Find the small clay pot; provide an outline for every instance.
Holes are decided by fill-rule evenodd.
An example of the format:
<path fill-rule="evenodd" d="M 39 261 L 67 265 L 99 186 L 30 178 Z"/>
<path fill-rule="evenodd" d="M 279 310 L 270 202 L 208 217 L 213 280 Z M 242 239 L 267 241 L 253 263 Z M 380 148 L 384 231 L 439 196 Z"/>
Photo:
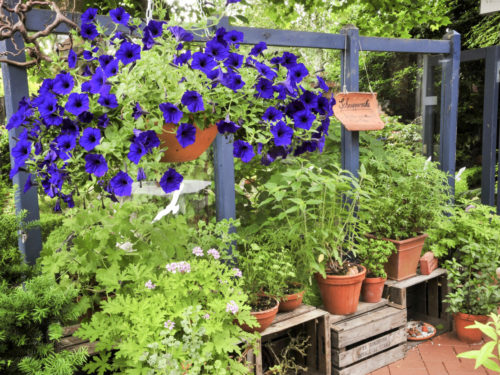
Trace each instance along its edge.
<path fill-rule="evenodd" d="M 489 317 L 484 315 L 474 315 L 457 312 L 454 317 L 455 325 L 455 330 L 458 338 L 462 341 L 470 344 L 477 343 L 481 342 L 482 338 L 482 333 L 479 329 L 475 328 L 471 329 L 466 327 L 473 325 L 475 321 L 485 324 L 487 323 Z"/>
<path fill-rule="evenodd" d="M 196 129 L 196 139 L 194 143 L 184 148 L 179 143 L 176 137 L 176 125 L 170 123 L 164 125 L 162 133 L 158 135 L 161 142 L 161 147 L 168 147 L 161 159 L 164 162 L 185 162 L 195 160 L 208 149 L 213 142 L 218 132 L 217 126 L 212 125 L 205 129 L 201 129 L 194 125 Z"/>
<path fill-rule="evenodd" d="M 361 299 L 365 302 L 372 303 L 376 303 L 381 300 L 384 288 L 384 285 L 388 277 L 366 277 L 363 281 L 361 292 Z"/>
<path fill-rule="evenodd" d="M 271 325 L 278 312 L 279 307 L 280 303 L 276 298 L 272 297 L 267 297 L 272 299 L 276 302 L 275 306 L 267 310 L 254 312 L 253 310 L 250 314 L 257 319 L 259 325 L 255 327 L 250 327 L 244 323 L 241 327 L 244 331 L 251 333 L 257 332 L 261 333 L 268 327 Z"/>
<path fill-rule="evenodd" d="M 279 307 L 279 311 L 282 312 L 287 312 L 292 311 L 299 307 L 302 303 L 303 298 L 304 294 L 304 290 L 301 291 L 293 294 L 286 295 L 280 299 Z"/>

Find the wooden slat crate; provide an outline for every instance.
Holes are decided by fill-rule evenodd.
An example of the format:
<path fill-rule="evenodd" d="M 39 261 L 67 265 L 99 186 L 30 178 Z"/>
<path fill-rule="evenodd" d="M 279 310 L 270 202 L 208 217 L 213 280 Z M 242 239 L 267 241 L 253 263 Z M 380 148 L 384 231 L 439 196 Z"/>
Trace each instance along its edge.
<path fill-rule="evenodd" d="M 308 367 L 307 374 L 327 375 L 331 375 L 331 354 L 329 314 L 325 311 L 311 306 L 303 305 L 293 311 L 285 313 L 279 313 L 276 317 L 271 326 L 261 333 L 261 338 L 257 344 L 259 346 L 258 350 L 249 352 L 247 356 L 247 362 L 253 370 L 255 375 L 261 375 L 265 374 L 265 370 L 263 360 L 263 352 L 267 344 L 272 345 L 274 351 L 277 352 L 287 345 L 289 338 L 289 334 L 295 335 L 301 332 L 310 337 L 310 342 L 311 346 L 307 349 L 307 354 L 303 364 Z"/>
<path fill-rule="evenodd" d="M 55 349 L 58 351 L 66 350 L 75 351 L 81 348 L 86 347 L 90 356 L 96 353 L 95 349 L 96 343 L 95 342 L 91 343 L 89 341 L 80 339 L 80 338 L 73 336 L 74 332 L 80 327 L 80 324 L 75 324 L 75 325 L 64 327 L 63 336 L 59 341 Z"/>
<path fill-rule="evenodd" d="M 406 310 L 379 304 L 367 304 L 373 306 L 371 311 L 368 306 L 361 306 L 362 313 L 359 308 L 357 313 L 339 318 L 339 316 L 330 316 L 332 352 L 333 375 L 364 375 L 398 360 L 404 358 L 406 350 L 406 332 L 405 328 L 407 320 Z"/>
<path fill-rule="evenodd" d="M 389 304 L 395 307 L 407 309 L 408 320 L 422 320 L 437 326 L 439 334 L 451 330 L 452 317 L 446 310 L 448 305 L 443 302 L 443 298 L 447 295 L 448 291 L 447 276 L 446 270 L 438 268 L 429 275 L 418 275 L 408 279 L 398 282 L 392 280 L 388 280 L 385 285 L 384 296 L 388 298 Z"/>

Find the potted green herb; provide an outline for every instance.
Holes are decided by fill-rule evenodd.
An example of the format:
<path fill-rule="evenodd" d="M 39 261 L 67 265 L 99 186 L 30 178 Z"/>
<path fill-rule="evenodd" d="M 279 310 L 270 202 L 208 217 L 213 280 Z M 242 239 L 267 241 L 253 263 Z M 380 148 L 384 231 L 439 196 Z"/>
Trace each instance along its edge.
<path fill-rule="evenodd" d="M 373 237 L 393 242 L 396 246 L 397 252 L 390 257 L 386 267 L 388 278 L 398 280 L 406 279 L 415 275 L 419 260 L 425 240 L 428 235 L 424 232 L 431 228 L 442 218 L 449 199 L 446 175 L 438 169 L 435 163 L 429 161 L 402 148 L 396 148 L 389 150 L 369 151 L 366 159 L 368 171 L 374 176 L 373 180 L 369 187 L 370 198 L 365 201 L 361 209 L 368 211 L 369 215 L 368 225 L 370 233 Z"/>
<path fill-rule="evenodd" d="M 385 282 L 387 279 L 387 274 L 384 267 L 390 257 L 396 249 L 395 245 L 390 242 L 381 240 L 365 238 L 360 241 L 357 248 L 357 256 L 361 263 L 367 270 L 367 275 L 363 282 L 361 293 L 362 300 L 366 302 L 375 303 L 381 300 Z"/>
<path fill-rule="evenodd" d="M 465 207 L 457 207 L 451 217 L 444 221 L 430 235 L 440 239 L 433 244 L 431 249 L 441 255 L 451 252 L 452 258 L 445 262 L 443 267 L 447 268 L 450 291 L 445 300 L 449 305 L 449 312 L 454 314 L 456 332 L 460 340 L 467 342 L 477 342 L 481 340 L 480 330 L 464 329 L 475 321 L 486 322 L 488 314 L 495 312 L 500 302 L 500 292 L 498 288 L 496 270 L 500 265 L 500 219 L 488 206 L 466 202 Z"/>
<path fill-rule="evenodd" d="M 261 209 L 268 213 L 270 218 L 268 225 L 283 226 L 296 240 L 291 243 L 291 252 L 297 254 L 300 263 L 307 267 L 309 275 L 315 274 L 326 309 L 333 314 L 349 314 L 356 311 L 362 283 L 366 272 L 365 267 L 356 264 L 351 260 L 356 251 L 361 234 L 366 231 L 364 222 L 356 212 L 356 208 L 362 199 L 367 198 L 362 186 L 367 176 L 363 167 L 360 171 L 360 178 L 356 179 L 346 171 L 334 166 L 323 169 L 314 166 L 304 161 L 297 161 L 295 165 L 280 173 L 272 176 L 264 186 L 260 204 Z"/>

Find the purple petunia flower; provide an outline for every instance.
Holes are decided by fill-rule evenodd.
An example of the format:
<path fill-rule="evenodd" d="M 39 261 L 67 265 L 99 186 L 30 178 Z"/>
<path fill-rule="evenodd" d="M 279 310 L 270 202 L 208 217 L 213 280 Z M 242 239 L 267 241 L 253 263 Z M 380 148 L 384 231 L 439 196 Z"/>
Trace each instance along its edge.
<path fill-rule="evenodd" d="M 274 138 L 274 142 L 276 146 L 289 146 L 291 143 L 293 135 L 294 132 L 292 128 L 288 127 L 283 121 L 279 121 L 277 124 L 271 127 L 271 134 L 272 132 Z"/>
<path fill-rule="evenodd" d="M 98 103 L 103 106 L 109 108 L 116 108 L 118 105 L 117 99 L 115 95 L 113 94 L 101 94 L 98 100 Z"/>
<path fill-rule="evenodd" d="M 186 91 L 183 95 L 181 99 L 182 104 L 186 106 L 190 112 L 196 112 L 203 111 L 205 110 L 202 96 L 197 92 L 195 91 Z"/>
<path fill-rule="evenodd" d="M 66 111 L 67 111 L 72 114 L 77 116 L 82 113 L 88 110 L 89 108 L 89 99 L 87 94 L 85 94 L 71 93 L 65 106 Z"/>
<path fill-rule="evenodd" d="M 227 0 L 226 3 L 227 4 L 225 5 L 238 3 L 242 0 Z"/>
<path fill-rule="evenodd" d="M 97 177 L 101 177 L 106 174 L 108 170 L 108 166 L 106 161 L 103 155 L 95 154 L 86 154 L 85 157 L 85 163 L 86 161 L 85 167 L 86 173 L 93 174 Z"/>
<path fill-rule="evenodd" d="M 123 42 L 119 49 L 116 53 L 116 57 L 125 65 L 126 65 L 140 59 L 141 48 L 138 44 L 127 42 Z"/>
<path fill-rule="evenodd" d="M 258 56 L 260 54 L 266 49 L 267 49 L 267 44 L 264 42 L 260 42 L 254 46 L 251 50 L 249 54 L 250 55 L 254 56 Z"/>
<path fill-rule="evenodd" d="M 288 52 L 285 51 L 282 56 L 281 59 L 280 64 L 285 67 L 289 69 L 290 69 L 297 64 L 297 56 L 292 53 Z"/>
<path fill-rule="evenodd" d="M 105 84 L 106 81 L 106 77 L 102 68 L 97 68 L 94 74 L 89 82 L 90 83 L 90 87 L 88 91 L 93 94 L 96 94 L 100 92 Z M 83 86 L 82 89 L 83 91 Z"/>
<path fill-rule="evenodd" d="M 8 130 L 15 128 L 17 128 L 23 124 L 25 120 L 24 111 L 17 110 L 14 114 L 13 114 L 9 120 L 7 125 L 6 128 Z"/>
<path fill-rule="evenodd" d="M 182 123 L 178 128 L 176 134 L 176 138 L 181 146 L 184 148 L 194 143 L 196 139 L 196 129 L 192 124 L 186 123 Z"/>
<path fill-rule="evenodd" d="M 109 124 L 109 116 L 108 118 L 107 114 L 102 114 L 98 119 L 98 126 L 102 128 L 106 128 Z"/>
<path fill-rule="evenodd" d="M 145 180 L 146 180 L 146 175 L 144 170 L 141 166 L 138 170 L 137 177 L 137 181 L 139 182 Z"/>
<path fill-rule="evenodd" d="M 329 91 L 329 88 L 325 82 L 323 78 L 317 75 L 316 77 L 318 81 L 318 85 L 322 91 L 327 92 Z"/>
<path fill-rule="evenodd" d="M 293 82 L 297 84 L 301 82 L 304 77 L 308 75 L 308 71 L 304 64 L 300 63 L 295 65 L 288 71 L 288 75 L 291 79 Z"/>
<path fill-rule="evenodd" d="M 118 24 L 120 24 L 124 26 L 127 26 L 130 18 L 130 14 L 127 13 L 123 7 L 118 7 L 118 8 L 111 10 L 110 9 L 109 15 L 113 21 L 114 22 Z"/>
<path fill-rule="evenodd" d="M 234 143 L 233 154 L 233 156 L 239 158 L 244 162 L 246 163 L 250 161 L 255 155 L 255 153 L 252 146 L 248 143 L 244 141 L 240 140 L 236 140 Z"/>
<path fill-rule="evenodd" d="M 160 185 L 163 191 L 167 194 L 168 194 L 179 189 L 181 184 L 183 180 L 183 176 L 177 172 L 173 168 L 169 168 L 164 174 L 161 179 L 160 181 Z"/>
<path fill-rule="evenodd" d="M 92 121 L 94 117 L 93 113 L 89 112 L 90 111 L 86 111 L 78 115 L 78 120 L 82 123 L 88 123 L 92 122 Z"/>
<path fill-rule="evenodd" d="M 262 63 L 258 62 L 256 62 L 255 65 L 256 68 L 260 75 L 261 75 L 270 80 L 275 80 L 273 79 L 277 76 L 277 72 L 273 69 Z"/>
<path fill-rule="evenodd" d="M 129 153 L 127 155 L 130 161 L 131 161 L 137 165 L 140 161 L 141 159 L 147 152 L 144 146 L 139 142 L 132 142 L 130 145 Z"/>
<path fill-rule="evenodd" d="M 269 99 L 273 98 L 274 92 L 273 86 L 271 81 L 267 79 L 261 77 L 255 86 L 255 88 L 258 92 L 257 97 L 261 97 L 265 99 Z"/>
<path fill-rule="evenodd" d="M 163 30 L 163 26 L 165 23 L 164 21 L 160 21 L 150 20 L 148 24 L 145 29 L 146 29 L 150 32 L 152 37 L 155 38 L 162 36 Z"/>
<path fill-rule="evenodd" d="M 11 154 L 14 159 L 15 165 L 20 166 L 22 166 L 28 158 L 31 152 L 31 149 L 32 143 L 27 140 L 21 140 L 16 143 L 16 144 L 12 149 Z"/>
<path fill-rule="evenodd" d="M 226 60 L 224 61 L 224 65 L 229 68 L 236 69 L 240 68 L 243 62 L 243 60 L 244 56 L 236 53 L 230 53 Z"/>
<path fill-rule="evenodd" d="M 170 103 L 161 103 L 158 108 L 162 111 L 164 119 L 166 123 L 178 124 L 180 120 L 181 120 L 183 116 L 183 112 L 178 109 L 174 104 Z"/>
<path fill-rule="evenodd" d="M 61 134 L 69 134 L 75 137 L 79 136 L 79 128 L 77 124 L 75 122 L 68 118 L 64 118 L 62 124 L 61 130 Z"/>
<path fill-rule="evenodd" d="M 57 107 L 57 100 L 55 96 L 49 93 L 43 96 L 39 97 L 41 101 L 38 107 L 40 114 L 43 117 L 49 116 L 51 114 L 56 111 Z M 71 99 L 71 94 L 70 97 Z"/>
<path fill-rule="evenodd" d="M 283 113 L 274 107 L 273 108 L 272 106 L 267 108 L 263 116 L 262 115 L 262 119 L 266 121 L 273 122 L 281 120 L 283 117 Z"/>
<path fill-rule="evenodd" d="M 173 61 L 173 64 L 177 66 L 181 66 L 188 62 L 191 57 L 191 51 L 189 50 L 184 53 L 180 54 L 180 55 L 175 57 Z"/>
<path fill-rule="evenodd" d="M 304 105 L 301 101 L 297 100 L 292 102 L 291 102 L 287 105 L 285 110 L 287 115 L 292 118 L 295 114 L 296 113 L 305 109 L 305 107 Z"/>
<path fill-rule="evenodd" d="M 168 27 L 168 29 L 172 35 L 176 38 L 177 42 L 182 42 L 180 41 L 188 42 L 192 41 L 194 37 L 193 34 L 187 31 L 181 27 L 179 26 L 170 26 L 172 27 Z"/>
<path fill-rule="evenodd" d="M 108 64 L 111 63 L 114 59 L 114 57 L 110 55 L 102 55 L 98 57 L 99 64 L 102 69 L 105 69 Z"/>
<path fill-rule="evenodd" d="M 67 134 L 63 135 L 58 136 L 56 139 L 58 150 L 59 151 L 58 155 L 62 160 L 66 160 L 70 158 L 72 156 L 68 153 L 76 146 L 76 139 L 74 136 Z"/>
<path fill-rule="evenodd" d="M 149 50 L 155 45 L 155 41 L 149 29 L 147 28 L 145 28 L 143 32 L 143 37 L 141 41 L 142 41 L 143 45 L 143 51 L 145 51 Z"/>
<path fill-rule="evenodd" d="M 318 97 L 313 92 L 309 91 L 305 91 L 300 97 L 300 101 L 304 104 L 305 107 L 311 110 L 316 109 L 318 101 Z"/>
<path fill-rule="evenodd" d="M 134 106 L 132 115 L 134 119 L 135 120 L 139 119 L 142 116 L 149 113 L 149 112 L 144 111 L 140 105 L 139 102 L 136 102 L 135 106 Z"/>
<path fill-rule="evenodd" d="M 243 42 L 244 38 L 244 34 L 241 32 L 235 30 L 231 30 L 224 35 L 223 39 L 229 44 L 234 44 L 237 49 L 239 45 L 239 43 Z"/>
<path fill-rule="evenodd" d="M 240 75 L 235 73 L 226 73 L 224 74 L 223 75 L 222 81 L 221 83 L 225 86 L 231 89 L 235 92 L 244 86 L 245 84 Z"/>
<path fill-rule="evenodd" d="M 98 9 L 94 8 L 89 8 L 81 15 L 80 19 L 82 24 L 91 23 L 94 21 L 98 12 Z"/>
<path fill-rule="evenodd" d="M 326 97 L 322 97 L 322 96 L 318 98 L 317 103 L 316 109 L 319 114 L 331 116 L 333 113 L 332 107 L 330 106 L 329 101 Z"/>
<path fill-rule="evenodd" d="M 316 118 L 314 114 L 309 111 L 308 109 L 304 109 L 295 113 L 293 116 L 295 127 L 300 128 L 307 130 L 311 128 L 312 124 L 315 119 Z"/>
<path fill-rule="evenodd" d="M 229 48 L 220 43 L 216 41 L 212 40 L 211 40 L 206 43 L 205 53 L 211 56 L 216 60 L 219 61 L 226 59 L 229 55 Z"/>
<path fill-rule="evenodd" d="M 68 60 L 67 58 L 68 63 L 68 67 L 71 69 L 75 68 L 77 64 L 77 55 L 71 48 L 68 54 Z"/>
<path fill-rule="evenodd" d="M 120 196 L 130 196 L 132 191 L 132 183 L 133 181 L 127 173 L 120 170 L 110 181 L 111 188 L 115 195 Z"/>
<path fill-rule="evenodd" d="M 101 133 L 99 129 L 93 128 L 87 128 L 83 130 L 83 133 L 79 141 L 80 145 L 87 151 L 91 151 L 92 150 L 98 145 L 99 145 L 101 138 Z"/>
<path fill-rule="evenodd" d="M 64 120 L 58 114 L 58 112 L 55 112 L 51 114 L 42 118 L 43 123 L 47 126 L 58 126 L 62 124 L 62 120 Z"/>
<path fill-rule="evenodd" d="M 195 52 L 193 55 L 191 64 L 191 68 L 200 70 L 204 72 L 208 72 L 210 71 L 217 66 L 217 64 L 213 58 L 209 55 L 201 52 Z"/>
<path fill-rule="evenodd" d="M 23 193 L 25 193 L 29 190 L 35 185 L 33 181 L 33 176 L 32 174 L 28 174 L 28 176 L 23 189 Z"/>
<path fill-rule="evenodd" d="M 145 147 L 146 151 L 146 152 L 150 152 L 153 148 L 160 146 L 160 141 L 155 131 L 151 130 L 147 130 L 149 131 L 143 131 L 138 134 L 136 139 L 140 143 Z"/>
<path fill-rule="evenodd" d="M 87 39 L 94 40 L 99 34 L 95 25 L 91 23 L 86 23 L 81 25 L 80 33 L 83 38 Z"/>
<path fill-rule="evenodd" d="M 221 120 L 216 124 L 218 129 L 218 132 L 221 134 L 230 133 L 234 134 L 241 127 L 234 122 L 233 121 Z"/>
<path fill-rule="evenodd" d="M 53 90 L 56 94 L 63 95 L 69 94 L 72 90 L 74 86 L 74 80 L 70 73 L 59 73 L 54 79 L 54 83 Z"/>

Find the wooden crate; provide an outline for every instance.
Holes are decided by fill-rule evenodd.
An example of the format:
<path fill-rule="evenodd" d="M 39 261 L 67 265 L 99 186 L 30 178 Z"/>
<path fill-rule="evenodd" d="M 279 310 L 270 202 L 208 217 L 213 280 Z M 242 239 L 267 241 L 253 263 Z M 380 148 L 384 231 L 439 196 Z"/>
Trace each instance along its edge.
<path fill-rule="evenodd" d="M 286 346 L 289 339 L 289 334 L 295 335 L 301 332 L 310 337 L 310 346 L 307 351 L 307 355 L 302 364 L 308 367 L 307 374 L 327 375 L 331 375 L 331 356 L 329 314 L 325 311 L 311 306 L 303 305 L 293 311 L 285 313 L 279 313 L 276 317 L 271 326 L 261 333 L 261 338 L 257 344 L 259 347 L 254 351 L 250 351 L 247 356 L 247 362 L 252 369 L 255 375 L 263 375 L 265 370 L 263 360 L 263 355 L 267 344 L 271 345 L 276 353 L 279 353 L 280 349 Z"/>
<path fill-rule="evenodd" d="M 330 315 L 333 375 L 364 375 L 405 357 L 406 350 L 406 343 L 407 339 L 405 327 L 407 321 L 406 310 L 388 306 L 387 301 L 384 300 L 377 304 L 362 304 L 355 314 L 344 316 Z"/>
<path fill-rule="evenodd" d="M 399 281 L 388 280 L 385 285 L 384 296 L 388 298 L 390 304 L 395 307 L 407 309 L 408 320 L 422 320 L 432 324 L 438 328 L 438 333 L 442 333 L 451 330 L 452 321 L 451 316 L 447 311 L 447 304 L 443 302 L 443 298 L 447 295 L 448 291 L 447 276 L 446 270 L 438 268 L 429 275 L 418 275 L 405 280 Z"/>
<path fill-rule="evenodd" d="M 87 340 L 83 340 L 77 337 L 73 336 L 74 332 L 80 327 L 80 324 L 75 324 L 75 325 L 64 327 L 63 333 L 63 337 L 59 341 L 56 346 L 56 350 L 59 351 L 66 350 L 75 351 L 83 347 L 87 348 L 89 355 L 92 355 L 96 353 L 95 349 L 96 345 L 96 341 L 91 343 Z"/>

